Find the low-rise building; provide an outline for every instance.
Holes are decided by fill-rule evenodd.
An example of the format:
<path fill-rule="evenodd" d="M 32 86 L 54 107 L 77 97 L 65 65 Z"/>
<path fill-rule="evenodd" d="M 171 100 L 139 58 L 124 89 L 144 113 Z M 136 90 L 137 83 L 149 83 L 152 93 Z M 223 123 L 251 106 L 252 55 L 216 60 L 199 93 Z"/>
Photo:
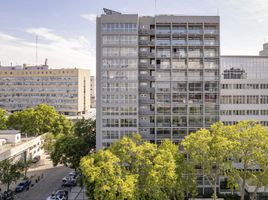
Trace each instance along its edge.
<path fill-rule="evenodd" d="M 12 112 L 35 106 L 39 104 L 46 104 L 54 107 L 59 113 L 67 115 L 78 115 L 86 113 L 90 108 L 90 71 L 85 69 L 70 68 L 68 69 L 50 69 L 47 65 L 39 66 L 30 66 L 22 65 L 24 66 L 4 67 L 0 67 L 0 107 L 10 112 Z"/>
<path fill-rule="evenodd" d="M 21 134 L 19 131 L 15 130 L 3 130 L 5 131 L 0 131 L 0 141 L 5 139 L 6 143 L 1 146 L 0 147 L 0 161 L 12 158 L 16 160 L 29 160 L 34 158 L 34 157 L 42 155 L 44 152 L 43 147 L 44 137 L 43 135 L 36 137 L 21 138 Z"/>
<path fill-rule="evenodd" d="M 221 56 L 221 82 L 220 80 L 221 87 L 220 94 L 221 98 L 220 107 L 220 121 L 230 125 L 243 120 L 256 120 L 260 122 L 263 126 L 268 126 L 268 56 Z"/>

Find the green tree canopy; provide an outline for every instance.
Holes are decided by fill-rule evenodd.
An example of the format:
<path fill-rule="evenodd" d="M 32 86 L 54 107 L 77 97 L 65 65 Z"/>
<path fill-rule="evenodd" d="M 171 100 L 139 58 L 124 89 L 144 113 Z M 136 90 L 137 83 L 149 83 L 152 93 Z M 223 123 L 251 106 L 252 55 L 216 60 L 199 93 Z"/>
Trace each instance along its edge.
<path fill-rule="evenodd" d="M 5 110 L 1 108 L 0 109 L 0 130 L 4 130 L 7 129 L 7 114 L 6 110 Z"/>
<path fill-rule="evenodd" d="M 50 132 L 51 133 L 55 134 L 59 134 L 61 133 L 66 134 L 70 132 L 72 128 L 72 122 L 65 117 L 66 116 L 60 115 L 58 114 L 54 107 L 43 104 L 41 104 L 34 108 L 28 108 L 24 110 L 16 112 L 10 115 L 8 119 L 8 124 L 9 128 L 17 129 L 21 131 L 21 133 L 27 134 L 29 136 L 35 136 Z"/>
<path fill-rule="evenodd" d="M 54 165 L 57 165 L 58 163 L 62 163 L 72 168 L 77 169 L 80 163 L 80 159 L 88 154 L 95 149 L 96 139 L 96 124 L 95 120 L 89 119 L 82 119 L 78 120 L 74 126 L 74 132 L 67 134 L 62 134 L 57 136 L 53 138 L 50 134 L 48 140 L 52 141 L 52 144 L 48 145 L 49 152 Z"/>
<path fill-rule="evenodd" d="M 16 182 L 21 176 L 22 175 L 21 172 L 22 169 L 20 164 L 16 163 L 14 163 L 12 159 L 7 159 L 0 162 L 0 179 L 1 183 L 5 184 L 7 186 L 7 190 L 9 190 L 10 185 L 12 182 Z"/>
<path fill-rule="evenodd" d="M 92 199 L 153 199 L 157 200 L 168 199 L 184 199 L 185 191 L 190 188 L 189 184 L 195 181 L 190 182 L 187 178 L 187 165 L 185 156 L 178 151 L 178 146 L 168 140 L 163 142 L 159 146 L 141 140 L 140 136 L 136 135 L 132 138 L 125 137 L 114 143 L 107 150 L 101 150 L 91 155 L 84 157 L 81 161 L 80 167 L 84 176 L 88 195 Z"/>
<path fill-rule="evenodd" d="M 189 156 L 192 163 L 197 166 L 201 166 L 201 170 L 198 171 L 199 175 L 203 175 L 212 187 L 213 189 L 213 199 L 217 199 L 217 186 L 219 182 L 219 176 L 226 176 L 226 171 L 230 169 L 232 163 L 228 159 L 232 157 L 232 150 L 234 147 L 235 143 L 228 139 L 226 136 L 229 132 L 228 127 L 223 126 L 223 123 L 219 122 L 212 125 L 210 130 L 205 129 L 201 129 L 196 132 L 186 136 L 182 143 L 185 151 Z"/>
<path fill-rule="evenodd" d="M 246 182 L 249 181 L 253 183 L 256 187 L 255 194 L 252 196 L 256 197 L 256 192 L 260 186 L 268 186 L 268 179 L 267 181 L 268 173 L 267 167 L 268 159 L 268 133 L 267 129 L 258 123 L 254 121 L 241 121 L 235 125 L 231 126 L 230 131 L 228 135 L 228 139 L 236 144 L 232 150 L 233 157 L 234 161 L 232 170 L 228 178 L 238 183 L 241 195 L 241 200 L 244 200 Z M 261 172 L 256 172 L 255 169 L 261 169 Z"/>

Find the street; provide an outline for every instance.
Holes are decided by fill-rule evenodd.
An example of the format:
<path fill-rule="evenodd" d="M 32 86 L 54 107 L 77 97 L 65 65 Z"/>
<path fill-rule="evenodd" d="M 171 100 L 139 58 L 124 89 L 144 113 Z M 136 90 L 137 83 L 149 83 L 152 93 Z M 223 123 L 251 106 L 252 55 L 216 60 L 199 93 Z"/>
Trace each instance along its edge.
<path fill-rule="evenodd" d="M 53 167 L 51 161 L 45 156 L 44 155 L 42 160 L 40 160 L 41 164 L 40 164 L 36 167 L 29 170 L 28 176 L 34 175 L 36 176 L 32 178 L 32 184 L 33 182 L 34 186 L 29 188 L 29 191 L 22 191 L 24 192 L 16 194 L 16 199 L 19 200 L 46 200 L 47 197 L 54 191 L 61 188 L 62 180 L 62 178 L 68 174 L 72 170 L 68 168 L 63 166 Z M 40 176 L 40 178 L 43 173 L 43 178 L 41 178 L 36 184 L 35 181 L 39 175 Z"/>

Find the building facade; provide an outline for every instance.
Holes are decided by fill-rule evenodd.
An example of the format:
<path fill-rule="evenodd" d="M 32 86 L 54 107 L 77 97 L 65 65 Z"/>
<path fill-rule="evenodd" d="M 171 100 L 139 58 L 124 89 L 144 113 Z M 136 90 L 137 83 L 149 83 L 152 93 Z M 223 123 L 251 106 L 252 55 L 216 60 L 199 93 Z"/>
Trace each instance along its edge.
<path fill-rule="evenodd" d="M 49 69 L 48 66 L 25 66 L 5 67 L 0 67 L 0 107 L 10 112 L 12 112 L 35 106 L 39 104 L 46 104 L 54 107 L 60 113 L 67 115 L 78 115 L 87 112 L 90 108 L 90 70 L 71 68 L 73 69 Z"/>
<path fill-rule="evenodd" d="M 219 16 L 187 16 L 161 15 L 153 17 L 149 16 L 140 16 L 133 14 L 123 14 L 110 12 L 97 18 L 97 67 L 96 71 L 97 101 L 96 111 L 97 127 L 97 149 L 108 146 L 114 141 L 125 135 L 139 133 L 145 139 L 151 142 L 158 143 L 167 137 L 175 142 L 178 142 L 191 132 L 203 127 L 208 127 L 219 119 L 219 95 L 220 31 Z"/>
<path fill-rule="evenodd" d="M 96 108 L 96 87 L 95 76 L 90 76 L 90 104 L 91 102 L 90 107 L 92 108 Z"/>
<path fill-rule="evenodd" d="M 264 43 L 263 46 L 263 51 L 262 49 L 259 53 L 260 56 L 268 56 L 268 43 Z"/>
<path fill-rule="evenodd" d="M 268 126 L 268 56 L 221 56 L 221 89 L 220 96 L 221 94 L 220 111 L 220 120 L 227 124 L 234 124 L 239 121 L 244 120 L 256 120 L 260 122 L 263 126 Z"/>

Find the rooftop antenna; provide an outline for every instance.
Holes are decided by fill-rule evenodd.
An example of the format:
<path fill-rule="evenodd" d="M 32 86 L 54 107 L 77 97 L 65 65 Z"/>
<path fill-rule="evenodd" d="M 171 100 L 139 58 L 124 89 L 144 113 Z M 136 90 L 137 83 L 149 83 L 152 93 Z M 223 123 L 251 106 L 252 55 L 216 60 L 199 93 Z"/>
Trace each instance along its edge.
<path fill-rule="evenodd" d="M 157 0 L 155 0 L 155 17 L 157 14 Z"/>
<path fill-rule="evenodd" d="M 36 67 L 38 63 L 38 35 L 36 35 L 36 53 L 35 57 Z"/>

